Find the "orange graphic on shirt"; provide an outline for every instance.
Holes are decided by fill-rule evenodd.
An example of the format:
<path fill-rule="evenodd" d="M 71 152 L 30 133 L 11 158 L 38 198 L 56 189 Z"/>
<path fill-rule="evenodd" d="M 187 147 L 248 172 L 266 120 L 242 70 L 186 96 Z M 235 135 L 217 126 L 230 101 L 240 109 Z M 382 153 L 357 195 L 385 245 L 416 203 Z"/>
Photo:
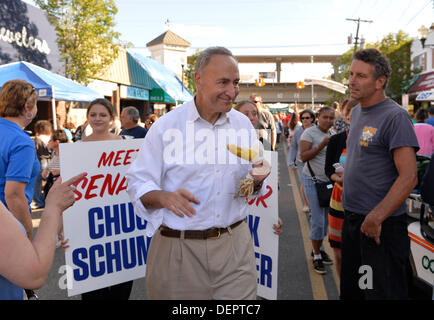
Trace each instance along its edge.
<path fill-rule="evenodd" d="M 360 141 L 360 145 L 364 146 L 368 146 L 369 144 L 372 140 L 378 129 L 370 127 L 366 126 L 367 127 L 364 127 Z"/>

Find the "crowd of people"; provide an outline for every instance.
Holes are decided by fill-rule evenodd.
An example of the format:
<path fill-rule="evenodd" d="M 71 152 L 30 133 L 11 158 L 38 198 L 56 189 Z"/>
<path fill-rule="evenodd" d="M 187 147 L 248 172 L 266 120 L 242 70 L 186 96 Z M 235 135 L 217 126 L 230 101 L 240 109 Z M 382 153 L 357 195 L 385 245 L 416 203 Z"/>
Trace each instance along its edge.
<path fill-rule="evenodd" d="M 349 80 L 350 98 L 315 111 L 308 108 L 288 115 L 282 113 L 273 115 L 264 105 L 261 96 L 253 95 L 249 99 L 235 103 L 239 90 L 239 73 L 237 61 L 230 51 L 219 46 L 203 50 L 197 61 L 194 75 L 197 91 L 195 98 L 158 119 L 157 115 L 149 115 L 141 127 L 139 111 L 134 107 L 124 107 L 120 115 L 121 130 L 114 128 L 114 108 L 107 99 L 96 99 L 87 108 L 87 121 L 73 132 L 61 126 L 54 132 L 49 121 L 36 122 L 34 142 L 23 129 L 36 117 L 38 96 L 33 86 L 22 80 L 12 80 L 3 85 L 0 94 L 0 218 L 0 299 L 23 299 L 23 287 L 28 298 L 34 297 L 33 290 L 44 283 L 53 260 L 56 239 L 62 228 L 61 213 L 74 203 L 74 183 L 86 176 L 85 172 L 63 183 L 60 176 L 59 143 L 145 138 L 143 145 L 127 172 L 128 192 L 137 214 L 148 221 L 147 235 L 152 237 L 146 268 L 146 294 L 149 299 L 256 299 L 257 273 L 252 241 L 247 223 L 248 205 L 244 199 L 232 197 L 239 180 L 249 174 L 253 181 L 253 193 L 263 195 L 269 173 L 258 174 L 254 169 L 266 167 L 265 160 L 255 164 L 218 165 L 218 169 L 206 165 L 196 166 L 180 163 L 164 167 L 164 131 L 175 128 L 186 134 L 187 123 L 195 122 L 195 133 L 204 129 L 252 129 L 253 140 L 262 142 L 265 150 L 276 151 L 283 140 L 284 148 L 288 148 L 288 165 L 300 173 L 303 210 L 310 218 L 312 268 L 319 274 L 326 274 L 325 264 L 334 264 L 340 279 L 340 299 L 406 299 L 408 295 L 406 268 L 410 252 L 405 217 L 405 202 L 417 182 L 416 152 L 431 158 L 434 151 L 434 109 L 417 111 L 414 126 L 408 113 L 384 94 L 391 71 L 387 59 L 376 49 L 360 50 L 353 58 Z M 129 299 L 133 281 L 82 294 L 82 299 Z M 359 267 L 368 264 L 374 271 L 373 290 L 363 290 L 359 285 Z M 45 208 L 38 233 L 33 239 L 31 208 Z M 334 261 L 326 253 L 323 242 L 327 235 L 334 254 Z M 275 234 L 282 234 L 283 223 L 280 217 L 273 227 Z M 61 237 L 62 246 L 67 247 L 68 240 Z M 215 196 L 216 185 L 220 191 Z"/>

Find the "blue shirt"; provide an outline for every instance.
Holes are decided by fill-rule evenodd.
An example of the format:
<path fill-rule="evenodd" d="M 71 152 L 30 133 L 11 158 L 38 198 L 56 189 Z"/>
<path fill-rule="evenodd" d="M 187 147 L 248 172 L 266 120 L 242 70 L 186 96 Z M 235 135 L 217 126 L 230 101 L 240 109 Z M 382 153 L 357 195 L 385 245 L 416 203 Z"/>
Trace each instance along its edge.
<path fill-rule="evenodd" d="M 33 197 L 33 191 L 36 178 L 40 170 L 40 166 L 35 149 L 35 145 L 29 135 L 13 122 L 0 118 L 0 199 L 7 208 L 4 192 L 6 181 L 16 181 L 26 183 L 25 194 L 29 207 Z"/>
<path fill-rule="evenodd" d="M 430 117 L 432 118 L 427 118 L 425 121 L 425 123 L 432 124 L 430 125 L 434 126 L 434 117 Z"/>
<path fill-rule="evenodd" d="M 134 139 L 141 138 L 145 138 L 147 131 L 146 129 L 138 125 L 138 126 L 135 127 L 130 129 L 124 129 L 121 131 L 119 135 L 130 136 L 134 137 Z"/>

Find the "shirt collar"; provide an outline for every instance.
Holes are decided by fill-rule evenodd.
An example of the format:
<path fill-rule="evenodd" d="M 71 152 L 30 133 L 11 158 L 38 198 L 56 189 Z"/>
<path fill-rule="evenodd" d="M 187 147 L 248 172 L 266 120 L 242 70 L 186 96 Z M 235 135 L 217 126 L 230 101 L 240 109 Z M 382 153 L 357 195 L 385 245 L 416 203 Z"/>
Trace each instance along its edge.
<path fill-rule="evenodd" d="M 197 107 L 195 103 L 195 97 L 189 102 L 188 109 L 188 116 L 187 120 L 189 121 L 193 121 L 193 122 L 199 119 L 202 119 L 197 109 Z M 230 118 L 228 114 L 233 111 L 232 110 L 228 112 L 221 114 L 219 118 L 214 125 L 215 126 L 222 125 L 226 123 L 226 122 L 230 122 Z"/>

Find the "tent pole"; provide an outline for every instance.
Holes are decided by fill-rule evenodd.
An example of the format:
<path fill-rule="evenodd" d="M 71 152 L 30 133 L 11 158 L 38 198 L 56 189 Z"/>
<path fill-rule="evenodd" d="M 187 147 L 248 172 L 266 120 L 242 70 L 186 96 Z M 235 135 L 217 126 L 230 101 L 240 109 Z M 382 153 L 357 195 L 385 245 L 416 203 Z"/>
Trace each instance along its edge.
<path fill-rule="evenodd" d="M 52 85 L 52 95 L 51 104 L 52 108 L 53 124 L 53 129 L 56 130 L 57 130 L 57 118 L 56 113 L 55 96 L 54 88 Z"/>

